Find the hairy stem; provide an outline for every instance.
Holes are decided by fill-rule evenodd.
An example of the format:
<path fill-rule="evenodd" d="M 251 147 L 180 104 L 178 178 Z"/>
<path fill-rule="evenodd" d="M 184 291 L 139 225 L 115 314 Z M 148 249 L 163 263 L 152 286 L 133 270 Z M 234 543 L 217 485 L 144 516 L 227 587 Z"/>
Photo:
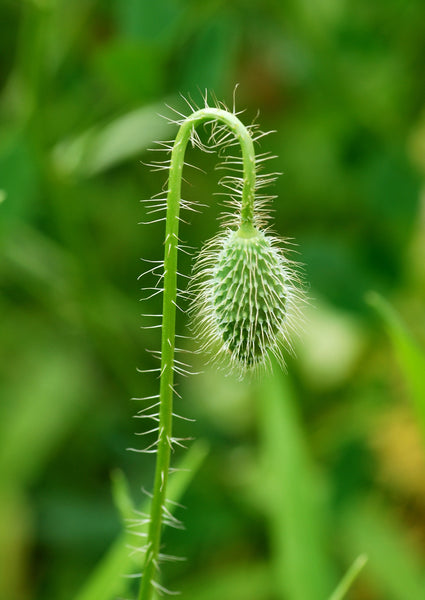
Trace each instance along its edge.
<path fill-rule="evenodd" d="M 233 133 L 241 146 L 243 167 L 243 183 L 240 225 L 251 225 L 254 217 L 254 201 L 256 174 L 255 169 L 255 156 L 252 138 L 248 130 L 234 114 L 221 109 L 207 107 L 191 114 L 181 125 L 172 150 L 169 177 L 165 243 L 163 308 L 161 354 L 160 397 L 159 428 L 156 466 L 145 562 L 138 600 L 150 600 L 157 575 L 161 533 L 166 497 L 166 491 L 172 446 L 173 376 L 175 341 L 176 302 L 177 294 L 177 265 L 179 218 L 182 174 L 186 146 L 194 129 L 201 123 L 219 121 L 226 125 Z"/>

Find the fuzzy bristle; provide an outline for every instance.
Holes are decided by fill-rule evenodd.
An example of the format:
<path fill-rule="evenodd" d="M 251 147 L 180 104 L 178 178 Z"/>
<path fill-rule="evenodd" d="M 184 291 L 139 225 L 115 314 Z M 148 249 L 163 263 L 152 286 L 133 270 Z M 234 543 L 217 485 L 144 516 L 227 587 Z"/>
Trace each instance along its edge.
<path fill-rule="evenodd" d="M 248 372 L 256 371 L 269 362 L 269 351 L 283 363 L 281 348 L 288 345 L 288 335 L 297 312 L 297 289 L 291 264 L 271 237 L 256 227 L 243 225 L 236 230 L 229 230 L 205 246 L 196 264 L 193 288 L 194 296 L 192 311 L 195 335 L 203 340 L 203 347 L 213 358 L 243 376 Z"/>
<path fill-rule="evenodd" d="M 285 275 L 276 255 L 273 251 L 266 237 L 257 230 L 253 230 L 252 235 L 247 237 L 238 230 L 229 239 L 218 256 L 217 265 L 212 284 L 212 303 L 216 314 L 217 326 L 221 333 L 225 346 L 240 361 L 250 367 L 261 360 L 266 348 L 275 337 L 285 319 L 286 303 Z"/>

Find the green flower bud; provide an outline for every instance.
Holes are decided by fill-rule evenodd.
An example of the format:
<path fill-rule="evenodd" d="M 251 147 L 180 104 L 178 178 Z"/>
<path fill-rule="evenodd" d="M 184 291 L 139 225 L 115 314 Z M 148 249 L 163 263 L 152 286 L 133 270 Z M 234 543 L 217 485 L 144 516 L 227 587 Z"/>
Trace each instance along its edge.
<path fill-rule="evenodd" d="M 295 307 L 295 290 L 290 264 L 272 238 L 250 224 L 244 224 L 236 231 L 230 231 L 211 243 L 202 251 L 195 270 L 195 297 L 192 310 L 196 324 L 195 328 L 199 337 L 204 340 L 204 347 L 216 358 L 220 358 L 243 375 L 267 363 L 269 350 L 282 360 L 281 347 L 285 344 Z"/>

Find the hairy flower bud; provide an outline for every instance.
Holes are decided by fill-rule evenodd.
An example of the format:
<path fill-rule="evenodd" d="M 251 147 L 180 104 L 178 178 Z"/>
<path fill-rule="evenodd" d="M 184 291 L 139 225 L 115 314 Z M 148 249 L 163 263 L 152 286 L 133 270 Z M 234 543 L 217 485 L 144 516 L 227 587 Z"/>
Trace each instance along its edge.
<path fill-rule="evenodd" d="M 195 297 L 192 310 L 198 334 L 205 340 L 204 346 L 214 357 L 227 358 L 226 362 L 242 374 L 267 363 L 269 350 L 281 359 L 281 348 L 285 343 L 294 307 L 294 294 L 293 277 L 287 260 L 272 238 L 250 224 L 245 224 L 235 231 L 229 230 L 202 251 L 195 270 Z"/>

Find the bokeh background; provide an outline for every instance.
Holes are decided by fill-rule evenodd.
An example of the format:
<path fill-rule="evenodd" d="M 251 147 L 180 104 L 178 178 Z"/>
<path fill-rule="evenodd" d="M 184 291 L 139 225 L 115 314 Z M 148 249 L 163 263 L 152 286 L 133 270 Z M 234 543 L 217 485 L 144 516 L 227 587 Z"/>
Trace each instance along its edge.
<path fill-rule="evenodd" d="M 160 312 L 159 297 L 141 306 L 141 259 L 161 258 L 163 223 L 143 227 L 147 209 L 140 201 L 161 191 L 165 175 L 142 165 L 156 157 L 147 149 L 174 136 L 177 129 L 158 115 L 189 110 L 179 93 L 201 104 L 205 89 L 232 107 L 236 83 L 236 105 L 247 124 L 256 117 L 263 130 L 277 130 L 261 141 L 260 150 L 277 156 L 269 168 L 282 173 L 274 187 L 274 231 L 295 239 L 311 301 L 295 358 L 287 356 L 288 374 L 256 382 L 240 382 L 209 371 L 179 382 L 178 412 L 198 421 L 176 425 L 180 434 L 198 438 L 193 450 L 174 457 L 199 466 L 176 496 L 187 508 L 178 510 L 187 530 L 166 532 L 167 550 L 188 560 L 164 567 L 164 584 L 192 600 L 326 600 L 352 562 L 364 552 L 370 559 L 346 597 L 355 600 L 419 600 L 425 597 L 425 356 L 425 3 L 421 0 L 315 0 L 203 0 L 2 0 L 0 7 L 0 525 L 0 598 L 6 600 L 103 600 L 134 597 L 131 581 L 122 577 L 134 567 L 107 554 L 123 528 L 118 506 L 129 504 L 121 468 L 136 506 L 144 502 L 142 488 L 151 489 L 154 458 L 125 451 L 140 429 L 130 397 L 156 394 L 158 380 L 135 370 L 154 368 L 154 359 L 144 348 L 157 348 L 159 329 L 142 330 L 144 312 Z M 184 197 L 208 205 L 181 233 L 187 243 L 197 248 L 217 231 L 220 210 L 215 156 L 190 150 L 190 159 L 207 172 L 187 171 Z M 183 256 L 181 270 L 189 273 L 191 260 Z M 180 315 L 180 331 L 187 331 L 186 316 Z M 194 357 L 195 368 L 202 366 L 202 357 Z"/>

